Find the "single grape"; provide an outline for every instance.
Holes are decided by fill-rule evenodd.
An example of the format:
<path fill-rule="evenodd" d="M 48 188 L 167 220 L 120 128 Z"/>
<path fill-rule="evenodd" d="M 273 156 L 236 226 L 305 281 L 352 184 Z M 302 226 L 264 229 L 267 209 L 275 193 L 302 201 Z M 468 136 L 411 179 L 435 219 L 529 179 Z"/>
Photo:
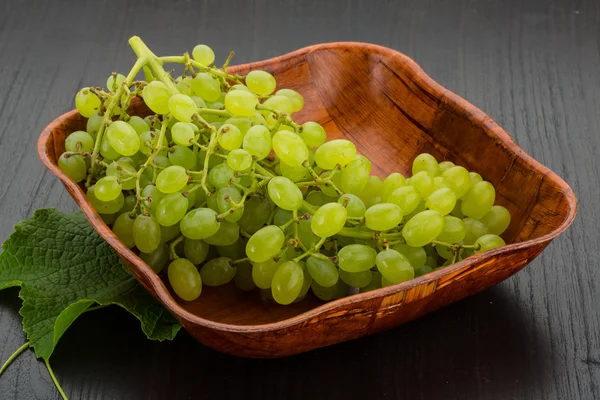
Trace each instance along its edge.
<path fill-rule="evenodd" d="M 367 286 L 360 288 L 360 293 L 362 293 L 374 290 L 381 288 L 381 284 L 382 276 L 380 272 L 376 271 L 369 271 L 371 275 L 371 280 L 369 284 Z"/>
<path fill-rule="evenodd" d="M 220 246 L 227 246 L 232 244 L 238 241 L 239 237 L 239 226 L 235 222 L 231 222 L 227 220 L 222 220 L 220 224 L 219 230 L 213 235 L 204 239 L 204 241 L 211 245 Z"/>
<path fill-rule="evenodd" d="M 87 118 L 91 117 L 95 113 L 99 110 L 101 104 L 100 100 L 95 93 L 91 92 L 90 87 L 85 87 L 80 90 L 76 95 L 75 100 L 75 104 L 77 109 L 81 115 Z"/>
<path fill-rule="evenodd" d="M 201 97 L 192 95 L 191 97 L 192 99 L 195 103 L 198 108 L 207 108 L 207 105 L 205 101 Z M 190 80 L 190 88 L 192 84 L 192 83 Z"/>
<path fill-rule="evenodd" d="M 253 156 L 257 157 L 258 160 L 262 160 L 268 156 L 272 148 L 271 137 L 270 131 L 265 126 L 259 125 L 255 125 L 249 129 L 243 139 L 243 149 L 249 152 Z"/>
<path fill-rule="evenodd" d="M 481 220 L 487 227 L 489 232 L 496 235 L 501 235 L 508 227 L 510 225 L 511 217 L 510 213 L 504 206 L 494 205 L 490 210 Z"/>
<path fill-rule="evenodd" d="M 161 231 L 161 243 L 166 243 L 177 237 L 181 235 L 181 232 L 179 224 L 175 224 L 170 226 L 165 226 L 161 225 L 160 227 Z"/>
<path fill-rule="evenodd" d="M 304 100 L 302 96 L 297 92 L 293 90 L 289 89 L 281 89 L 276 92 L 276 95 L 280 96 L 284 96 L 288 98 L 292 102 L 293 108 L 293 112 L 297 112 L 301 110 L 304 106 Z"/>
<path fill-rule="evenodd" d="M 169 246 L 163 243 L 156 248 L 153 252 L 149 253 L 140 253 L 139 257 L 147 264 L 157 273 L 161 272 L 169 263 Z"/>
<path fill-rule="evenodd" d="M 271 202 L 263 195 L 257 193 L 250 196 L 245 202 L 242 216 L 238 222 L 239 227 L 248 233 L 252 234 L 259 230 L 268 220 L 271 209 Z"/>
<path fill-rule="evenodd" d="M 207 262 L 200 270 L 200 274 L 203 284 L 210 286 L 221 286 L 230 282 L 236 274 L 237 268 L 231 265 L 231 259 L 224 257 L 218 257 Z"/>
<path fill-rule="evenodd" d="M 466 232 L 466 228 L 464 223 L 461 219 L 451 216 L 444 216 L 444 227 L 441 233 L 438 235 L 437 240 L 443 242 L 450 243 L 454 244 L 459 243 L 465 238 Z"/>
<path fill-rule="evenodd" d="M 252 277 L 253 281 L 258 288 L 263 289 L 267 289 L 271 288 L 273 277 L 277 269 L 284 261 L 275 262 L 272 258 L 263 262 L 252 262 Z"/>
<path fill-rule="evenodd" d="M 389 281 L 382 275 L 381 280 L 381 286 L 383 287 L 387 287 L 393 285 L 393 283 Z"/>
<path fill-rule="evenodd" d="M 300 135 L 303 140 L 307 146 L 313 148 L 318 147 L 322 145 L 326 142 L 327 135 L 323 127 L 318 123 L 310 121 L 303 123 L 300 131 Z"/>
<path fill-rule="evenodd" d="M 83 156 L 77 155 L 72 155 L 62 154 L 58 160 L 58 165 L 59 169 L 76 182 L 80 182 L 86 178 L 88 169 L 85 161 Z"/>
<path fill-rule="evenodd" d="M 443 230 L 444 222 L 443 216 L 439 212 L 432 210 L 427 210 L 419 213 L 412 217 L 405 225 L 402 231 L 402 235 L 406 241 L 407 244 L 414 247 L 421 247 L 435 240 Z"/>
<path fill-rule="evenodd" d="M 328 203 L 321 207 L 315 212 L 311 221 L 311 228 L 316 235 L 323 238 L 332 236 L 338 233 L 344 226 L 347 216 L 347 211 L 345 207 L 338 203 Z"/>
<path fill-rule="evenodd" d="M 312 217 L 307 218 L 309 219 L 303 219 L 298 222 L 298 234 L 299 238 L 306 248 L 311 248 L 315 246 L 319 240 L 319 237 L 314 234 L 311 227 L 311 223 Z"/>
<path fill-rule="evenodd" d="M 192 301 L 196 299 L 200 296 L 202 289 L 202 279 L 196 267 L 188 260 L 184 258 L 177 258 L 170 263 L 168 267 L 168 276 L 169 282 L 175 293 L 182 299 L 186 301 Z"/>
<path fill-rule="evenodd" d="M 216 188 L 223 188 L 229 186 L 231 182 L 240 183 L 240 178 L 235 176 L 235 171 L 225 163 L 216 166 L 209 171 L 208 179 L 211 184 Z"/>
<path fill-rule="evenodd" d="M 133 237 L 135 245 L 141 252 L 150 253 L 156 249 L 160 245 L 161 239 L 161 233 L 160 226 L 156 220 L 150 216 L 142 215 L 138 215 L 134 221 L 133 230 Z"/>
<path fill-rule="evenodd" d="M 447 189 L 451 189 L 449 185 L 443 176 L 437 176 L 433 179 L 434 191 L 440 189 L 446 188 Z"/>
<path fill-rule="evenodd" d="M 284 234 L 278 226 L 270 225 L 259 230 L 251 236 L 246 245 L 246 254 L 251 261 L 258 262 L 264 262 L 274 257 L 279 251 L 283 245 L 285 238 Z"/>
<path fill-rule="evenodd" d="M 121 193 L 122 188 L 117 178 L 113 176 L 105 176 L 96 183 L 94 192 L 97 199 L 104 202 L 108 202 L 116 199 Z"/>
<path fill-rule="evenodd" d="M 311 276 L 309 275 L 304 262 L 303 261 L 299 261 L 298 263 L 301 267 L 303 272 L 303 284 L 299 294 L 298 295 L 294 301 L 294 303 L 298 302 L 304 299 L 306 295 L 310 289 L 311 288 L 312 280 Z"/>
<path fill-rule="evenodd" d="M 155 214 L 156 209 L 161 200 L 165 196 L 156 186 L 152 185 L 146 185 L 142 191 L 142 197 L 146 198 L 142 204 L 151 214 Z"/>
<path fill-rule="evenodd" d="M 244 137 L 239 128 L 232 124 L 224 124 L 219 128 L 218 133 L 218 140 L 219 144 L 223 149 L 231 151 L 232 150 L 238 149 L 241 147 Z"/>
<path fill-rule="evenodd" d="M 184 168 L 180 166 L 169 166 L 161 171 L 158 175 L 156 179 L 156 185 L 159 190 L 163 193 L 167 194 L 177 192 L 184 188 L 187 183 L 189 178 Z"/>
<path fill-rule="evenodd" d="M 239 90 L 229 91 L 225 98 L 225 107 L 227 111 L 236 116 L 243 116 L 250 117 L 254 115 L 256 106 L 258 104 L 258 100 L 255 95 L 251 93 Z"/>
<path fill-rule="evenodd" d="M 120 157 L 122 155 L 116 151 L 110 144 L 107 137 L 105 135 L 101 143 L 100 149 L 100 153 L 105 160 L 114 160 Z"/>
<path fill-rule="evenodd" d="M 340 269 L 339 274 L 340 279 L 350 286 L 354 287 L 361 288 L 368 286 L 371 282 L 372 274 L 370 270 L 358 272 L 348 272 L 344 270 Z"/>
<path fill-rule="evenodd" d="M 450 215 L 454 216 L 458 218 L 462 219 L 465 217 L 461 210 L 462 206 L 462 202 L 461 200 L 457 200 L 457 202 L 453 210 L 451 211 Z"/>
<path fill-rule="evenodd" d="M 392 245 L 392 249 L 403 255 L 409 262 L 414 269 L 418 268 L 425 265 L 427 259 L 427 255 L 423 247 L 412 247 L 406 244 L 397 244 L 393 246 Z"/>
<path fill-rule="evenodd" d="M 118 212 L 122 207 L 124 203 L 124 197 L 121 191 L 117 198 L 111 201 L 105 202 L 98 199 L 95 194 L 95 185 L 92 185 L 87 191 L 86 195 L 88 199 L 92 205 L 99 214 L 113 214 Z"/>
<path fill-rule="evenodd" d="M 145 86 L 142 93 L 144 101 L 146 104 L 154 113 L 163 115 L 169 113 L 169 99 L 171 96 L 171 92 L 166 85 L 159 81 L 153 81 Z"/>
<path fill-rule="evenodd" d="M 189 123 L 181 122 L 176 122 L 171 129 L 171 133 L 173 141 L 178 145 L 185 146 L 191 146 L 191 142 L 194 138 L 195 134 L 194 129 L 194 125 Z"/>
<path fill-rule="evenodd" d="M 103 116 L 101 116 L 97 113 L 93 113 L 88 119 L 88 120 L 86 124 L 86 131 L 95 139 L 98 132 L 103 123 Z"/>
<path fill-rule="evenodd" d="M 302 206 L 303 198 L 301 191 L 291 180 L 282 176 L 278 176 L 271 179 L 268 184 L 268 193 L 271 200 L 280 208 L 286 210 L 297 210 Z"/>
<path fill-rule="evenodd" d="M 344 139 L 336 139 L 325 143 L 316 150 L 315 159 L 316 164 L 323 169 L 328 170 L 334 169 L 336 165 L 345 166 L 355 159 L 356 155 L 356 146 L 351 142 Z"/>
<path fill-rule="evenodd" d="M 395 227 L 402 221 L 403 216 L 403 212 L 401 208 L 395 204 L 391 203 L 379 203 L 381 204 L 374 205 L 368 208 L 365 213 L 365 223 L 368 228 L 377 231 L 386 231 Z"/>
<path fill-rule="evenodd" d="M 462 198 L 468 191 L 471 185 L 471 178 L 468 171 L 464 168 L 459 166 L 454 166 L 442 172 L 442 176 L 447 184 L 454 192 L 457 198 Z"/>
<path fill-rule="evenodd" d="M 364 204 L 361 199 L 357 196 L 353 194 L 344 194 L 338 199 L 338 203 L 344 205 L 346 208 L 348 217 L 359 218 L 365 215 L 366 208 Z M 319 191 L 314 193 L 320 193 Z"/>
<path fill-rule="evenodd" d="M 398 205 L 404 213 L 409 214 L 413 212 L 421 202 L 421 197 L 418 191 L 414 187 L 410 186 L 403 186 L 393 191 L 391 195 L 388 197 L 387 201 L 394 204 Z"/>
<path fill-rule="evenodd" d="M 221 91 L 219 82 L 210 74 L 205 72 L 201 72 L 194 77 L 191 82 L 192 90 L 192 94 L 200 97 L 207 102 L 215 102 L 219 99 L 221 95 Z M 222 108 L 222 102 L 219 107 L 212 107 L 207 103 L 210 108 Z"/>
<path fill-rule="evenodd" d="M 167 195 L 160 201 L 156 209 L 156 220 L 163 226 L 171 226 L 177 224 L 185 215 L 188 209 L 188 199 L 178 192 L 175 192 Z"/>
<path fill-rule="evenodd" d="M 185 258 L 194 264 L 199 264 L 203 263 L 206 259 L 208 255 L 209 251 L 209 244 L 202 240 L 197 240 L 185 238 L 184 243 L 184 248 Z"/>
<path fill-rule="evenodd" d="M 381 194 L 382 201 L 387 201 L 391 194 L 397 189 L 401 187 L 405 186 L 406 182 L 405 177 L 401 174 L 396 172 L 391 174 L 383 181 L 383 185 L 382 189 Z"/>
<path fill-rule="evenodd" d="M 377 253 L 372 247 L 360 244 L 352 244 L 342 248 L 338 253 L 338 262 L 339 268 L 349 272 L 359 272 L 371 269 L 375 265 L 375 261 Z"/>
<path fill-rule="evenodd" d="M 194 60 L 206 66 L 212 65 L 215 59 L 215 55 L 211 47 L 203 44 L 199 44 L 194 47 L 192 51 L 192 56 Z"/>
<path fill-rule="evenodd" d="M 242 262 L 237 264 L 236 263 L 237 272 L 234 278 L 234 283 L 240 290 L 245 291 L 250 291 L 256 288 L 255 284 L 252 277 L 252 265 L 248 262 Z"/>
<path fill-rule="evenodd" d="M 172 115 L 179 121 L 188 123 L 192 121 L 192 117 L 197 111 L 197 107 L 195 103 L 191 98 L 191 97 L 184 94 L 175 94 L 169 98 L 168 105 L 169 103 L 169 109 Z"/>
<path fill-rule="evenodd" d="M 478 183 L 483 181 L 482 176 L 475 172 L 469 172 L 470 177 L 471 181 L 470 186 L 473 186 Z"/>
<path fill-rule="evenodd" d="M 227 156 L 227 164 L 232 170 L 237 171 L 244 171 L 249 170 L 252 165 L 252 156 L 246 150 L 240 149 L 235 149 L 230 152 Z"/>
<path fill-rule="evenodd" d="M 436 245 L 435 249 L 438 255 L 441 257 L 446 260 L 450 260 L 455 257 L 454 256 L 454 252 L 451 248 L 441 245 Z"/>
<path fill-rule="evenodd" d="M 318 258 L 313 256 L 309 256 L 306 262 L 308 272 L 312 278 L 316 282 L 323 287 L 330 287 L 334 286 L 337 282 L 339 278 L 338 270 L 333 262 L 327 259 Z"/>
<path fill-rule="evenodd" d="M 341 190 L 346 193 L 360 194 L 368 182 L 372 166 L 370 161 L 365 156 L 357 155 L 356 158 L 347 165 L 342 172 L 341 177 Z"/>
<path fill-rule="evenodd" d="M 90 153 L 93 151 L 94 143 L 94 138 L 90 134 L 85 131 L 75 131 L 68 136 L 65 141 L 65 147 L 66 151 L 73 152 L 86 152 Z"/>
<path fill-rule="evenodd" d="M 431 178 L 438 176 L 441 172 L 439 165 L 436 159 L 430 154 L 426 153 L 422 153 L 415 158 L 412 165 L 412 172 L 413 176 L 422 171 L 428 173 Z"/>
<path fill-rule="evenodd" d="M 116 76 L 112 75 L 107 79 L 106 86 L 110 93 L 111 92 L 116 92 L 118 88 L 122 85 L 126 78 L 124 75 L 120 74 L 116 74 Z"/>
<path fill-rule="evenodd" d="M 179 92 L 179 93 L 184 95 L 191 96 L 192 94 L 192 90 L 191 86 L 192 78 L 190 77 L 178 77 L 176 81 L 175 86 Z"/>
<path fill-rule="evenodd" d="M 306 201 L 311 204 L 317 206 L 321 206 L 328 203 L 335 202 L 337 198 L 333 197 L 330 197 L 324 194 L 323 192 L 319 191 L 311 191 L 306 197 Z M 343 206 L 343 203 L 339 203 L 342 204 Z"/>
<path fill-rule="evenodd" d="M 236 84 L 232 86 L 231 87 L 229 90 L 240 90 L 252 93 L 252 91 L 244 85 L 242 84 Z"/>
<path fill-rule="evenodd" d="M 299 182 L 308 179 L 310 175 L 308 169 L 301 165 L 297 166 L 290 166 L 284 163 L 277 164 L 280 168 L 281 175 L 289 179 L 294 182 Z"/>
<path fill-rule="evenodd" d="M 131 156 L 137 153 L 140 148 L 140 137 L 132 126 L 123 121 L 116 121 L 109 125 L 107 132 L 107 138 L 111 147 L 120 154 L 126 156 Z"/>
<path fill-rule="evenodd" d="M 437 211 L 441 214 L 446 215 L 452 211 L 456 204 L 457 199 L 454 193 L 451 189 L 445 188 L 435 190 L 429 195 L 426 201 L 426 205 L 429 209 Z"/>
<path fill-rule="evenodd" d="M 182 167 L 187 170 L 194 170 L 196 166 L 197 158 L 192 149 L 185 146 L 175 145 L 169 149 L 168 154 L 168 159 L 171 163 L 173 165 Z"/>
<path fill-rule="evenodd" d="M 275 95 L 268 98 L 263 104 L 265 106 L 275 110 L 279 112 L 288 114 L 292 114 L 294 107 L 292 101 L 288 97 L 280 95 Z M 263 116 L 267 116 L 271 112 L 267 111 L 263 111 Z"/>
<path fill-rule="evenodd" d="M 500 236 L 492 234 L 488 234 L 480 237 L 475 241 L 475 245 L 481 247 L 477 250 L 475 250 L 475 253 L 480 253 L 494 249 L 505 245 L 506 244 Z"/>
<path fill-rule="evenodd" d="M 455 165 L 453 162 L 449 161 L 444 161 L 440 163 L 439 162 L 439 167 L 442 174 L 446 171 L 453 167 L 455 167 Z"/>
<path fill-rule="evenodd" d="M 152 150 L 152 146 L 154 141 L 158 142 L 158 139 L 155 139 L 154 133 L 151 131 L 146 131 L 139 135 L 140 144 L 140 148 L 139 150 L 142 154 L 147 156 L 151 154 Z M 163 137 L 162 146 L 168 146 L 168 142 L 166 137 Z M 156 161 L 156 156 L 155 159 Z"/>
<path fill-rule="evenodd" d="M 315 296 L 324 301 L 328 301 L 345 297 L 348 293 L 349 287 L 346 283 L 339 279 L 335 285 L 331 287 L 324 287 L 319 285 L 314 279 L 311 285 L 311 289 L 315 295 Z"/>
<path fill-rule="evenodd" d="M 425 199 L 434 191 L 433 178 L 425 171 L 421 171 L 411 177 L 409 184 L 417 189 L 423 199 Z"/>
<path fill-rule="evenodd" d="M 495 200 L 495 190 L 492 184 L 486 181 L 482 181 L 472 186 L 462 200 L 461 209 L 464 215 L 472 218 L 479 219 L 483 218 L 491 209 Z"/>
<path fill-rule="evenodd" d="M 464 244 L 470 245 L 474 244 L 477 239 L 489 233 L 487 226 L 482 222 L 478 220 L 470 218 L 464 218 L 463 221 L 465 226 L 466 232 L 465 236 L 463 240 Z"/>
<path fill-rule="evenodd" d="M 216 219 L 217 213 L 213 210 L 209 208 L 197 208 L 187 213 L 180 222 L 181 233 L 187 238 L 194 239 L 205 239 L 215 234 L 219 230 L 220 224 Z"/>
<path fill-rule="evenodd" d="M 276 81 L 274 77 L 269 73 L 265 71 L 258 70 L 254 70 L 249 72 L 245 78 L 245 82 L 247 87 L 253 92 L 261 96 L 266 96 L 271 94 L 275 89 L 276 85 Z"/>
<path fill-rule="evenodd" d="M 308 159 L 308 149 L 302 139 L 296 134 L 292 132 L 283 130 L 285 131 L 279 131 L 272 137 L 272 145 L 276 155 L 280 158 L 282 162 L 291 166 L 298 166 Z"/>
<path fill-rule="evenodd" d="M 133 228 L 135 219 L 131 217 L 129 213 L 124 213 L 118 216 L 112 227 L 113 232 L 121 241 L 124 245 L 130 248 L 134 247 L 135 243 L 133 237 Z"/>
<path fill-rule="evenodd" d="M 383 187 L 383 181 L 377 176 L 370 176 L 362 192 L 358 196 L 365 204 L 370 203 L 376 198 L 379 197 L 379 201 L 375 202 L 374 205 L 381 201 L 381 195 Z"/>
<path fill-rule="evenodd" d="M 129 213 L 133 210 L 137 203 L 137 199 L 135 195 L 133 194 L 124 197 L 124 202 L 122 208 L 118 211 L 117 216 L 124 213 Z"/>
<path fill-rule="evenodd" d="M 291 304 L 298 296 L 303 286 L 304 278 L 304 274 L 301 266 L 296 261 L 286 261 L 278 267 L 274 274 L 271 286 L 272 295 L 276 302 L 283 305 Z"/>
<path fill-rule="evenodd" d="M 393 284 L 396 284 L 414 278 L 414 270 L 408 259 L 403 255 L 397 251 L 392 249 L 387 249 L 377 254 L 376 261 L 377 268 L 384 278 Z"/>

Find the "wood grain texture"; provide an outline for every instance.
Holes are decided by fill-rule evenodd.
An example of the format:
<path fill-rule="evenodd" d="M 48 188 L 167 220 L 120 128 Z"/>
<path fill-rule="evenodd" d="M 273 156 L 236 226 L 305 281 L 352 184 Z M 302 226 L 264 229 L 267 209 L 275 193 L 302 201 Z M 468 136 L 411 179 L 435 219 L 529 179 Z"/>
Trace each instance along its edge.
<path fill-rule="evenodd" d="M 181 52 L 202 40 L 213 45 L 222 59 L 229 49 L 236 49 L 238 62 L 268 58 L 314 43 L 339 40 L 356 40 L 377 43 L 400 50 L 415 59 L 434 79 L 478 106 L 503 126 L 523 149 L 563 177 L 574 188 L 580 201 L 580 215 L 570 230 L 558 239 L 528 268 L 497 287 L 400 328 L 377 335 L 282 360 L 244 360 L 218 354 L 196 344 L 185 335 L 173 343 L 157 344 L 143 340 L 136 323 L 118 310 L 105 310 L 78 321 L 64 338 L 52 363 L 70 397 L 91 399 L 132 398 L 307 398 L 371 396 L 377 398 L 537 399 L 596 398 L 600 396 L 598 280 L 600 274 L 596 253 L 600 240 L 594 221 L 598 221 L 600 121 L 597 111 L 600 104 L 599 4 L 591 1 L 546 1 L 382 2 L 322 2 L 308 1 L 186 2 L 117 2 L 6 2 L 0 5 L 0 70 L 0 147 L 2 167 L 0 228 L 6 237 L 15 222 L 30 215 L 36 207 L 57 205 L 64 210 L 75 209 L 60 183 L 44 172 L 35 155 L 36 134 L 55 116 L 71 108 L 74 92 L 85 83 L 105 81 L 108 70 L 125 71 L 132 62 L 131 52 L 124 44 L 129 35 L 139 34 L 160 54 Z M 58 398 L 42 366 L 28 352 L 0 380 L 0 398 L 35 399 Z M 15 290 L 0 294 L 0 354 L 3 359 L 22 343 Z M 223 21 L 229 21 L 237 28 L 219 31 Z M 89 342 L 102 343 L 93 349 Z"/>

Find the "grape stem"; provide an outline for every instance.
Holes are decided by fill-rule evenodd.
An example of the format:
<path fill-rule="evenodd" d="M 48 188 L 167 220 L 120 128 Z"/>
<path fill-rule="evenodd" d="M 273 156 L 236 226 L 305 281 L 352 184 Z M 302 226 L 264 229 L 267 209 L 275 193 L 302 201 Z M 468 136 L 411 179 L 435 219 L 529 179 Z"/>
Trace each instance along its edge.
<path fill-rule="evenodd" d="M 170 259 L 173 260 L 177 259 L 180 257 L 176 254 L 175 250 L 175 247 L 182 241 L 184 240 L 184 236 L 182 235 L 181 234 L 178 238 L 169 244 L 169 251 Z"/>
<path fill-rule="evenodd" d="M 293 259 L 296 263 L 297 262 L 310 255 L 316 256 L 316 254 L 320 254 L 319 250 L 325 242 L 327 238 L 323 236 L 315 245 L 312 249 L 305 252 L 299 256 Z"/>
<path fill-rule="evenodd" d="M 55 386 L 64 400 L 68 400 L 68 399 L 62 388 L 59 383 L 49 363 L 49 359 L 45 359 L 44 361 L 53 382 Z"/>
<path fill-rule="evenodd" d="M 367 240 L 371 239 L 375 240 L 394 239 L 398 239 L 402 238 L 401 232 L 387 233 L 373 232 L 373 233 L 361 231 L 357 230 L 353 228 L 348 228 L 344 227 L 337 234 L 337 235 L 355 238 Z"/>
<path fill-rule="evenodd" d="M 267 111 L 272 113 L 276 116 L 280 126 L 283 122 L 286 126 L 287 125 L 292 127 L 296 133 L 299 133 L 301 129 L 301 125 L 294 122 L 288 114 L 280 112 L 274 109 L 259 103 L 256 107 L 257 110 L 262 110 Z"/>
<path fill-rule="evenodd" d="M 302 165 L 308 170 L 310 174 L 313 178 L 314 182 L 309 185 L 302 185 L 305 186 L 320 186 L 322 185 L 329 186 L 334 189 L 339 196 L 344 194 L 334 183 L 332 178 L 340 169 L 340 165 L 336 165 L 335 167 L 328 176 L 324 178 L 316 174 L 316 173 L 312 168 L 307 160 L 305 160 Z"/>
<path fill-rule="evenodd" d="M 28 342 L 27 342 L 16 350 L 15 351 L 5 362 L 0 369 L 0 375 L 4 372 L 13 361 L 25 350 L 30 347 L 30 343 Z"/>
<path fill-rule="evenodd" d="M 228 118 L 232 117 L 232 114 L 225 110 L 218 110 L 207 108 L 200 108 L 199 107 L 198 112 L 202 114 L 215 115 Z"/>
<path fill-rule="evenodd" d="M 450 248 L 454 250 L 458 250 L 462 248 L 467 249 L 479 250 L 481 247 L 481 245 L 473 245 L 455 244 L 439 241 L 432 241 L 431 243 L 433 244 Z"/>

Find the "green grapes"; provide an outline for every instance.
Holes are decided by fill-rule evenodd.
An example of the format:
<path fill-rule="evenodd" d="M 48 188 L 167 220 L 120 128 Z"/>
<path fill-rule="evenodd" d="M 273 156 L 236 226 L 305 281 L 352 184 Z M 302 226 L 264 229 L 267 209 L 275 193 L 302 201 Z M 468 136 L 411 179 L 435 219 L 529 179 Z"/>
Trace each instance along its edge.
<path fill-rule="evenodd" d="M 245 79 L 245 82 L 248 88 L 253 92 L 257 94 L 262 96 L 266 96 L 272 93 L 275 89 L 276 85 L 276 80 L 269 72 L 259 70 L 249 71 Z"/>
<path fill-rule="evenodd" d="M 444 224 L 443 216 L 439 212 L 432 210 L 427 210 L 419 213 L 414 216 L 407 222 L 402 230 L 402 235 L 406 241 L 407 244 L 414 247 L 421 247 L 431 242 L 437 238 L 443 230 Z"/>
<path fill-rule="evenodd" d="M 247 242 L 246 249 L 246 253 L 249 259 L 254 262 L 264 262 L 274 257 L 279 251 L 283 245 L 285 238 L 283 231 L 279 227 L 272 225 L 263 228 L 254 233 Z"/>
<path fill-rule="evenodd" d="M 318 209 L 313 216 L 311 223 L 311 227 L 314 234 L 320 237 L 329 237 L 338 233 L 344 226 L 347 216 L 347 211 L 345 207 L 338 203 L 328 203 Z"/>
<path fill-rule="evenodd" d="M 87 118 L 91 117 L 95 113 L 99 110 L 101 102 L 97 95 L 91 91 L 89 87 L 87 87 L 80 90 L 77 94 L 75 98 L 75 104 L 77 109 L 81 115 Z"/>
<path fill-rule="evenodd" d="M 299 188 L 290 180 L 284 177 L 275 177 L 270 180 L 268 184 L 268 193 L 271 200 L 280 208 L 286 210 L 297 210 L 302 206 L 303 197 Z"/>
<path fill-rule="evenodd" d="M 212 65 L 215 59 L 215 55 L 212 49 L 208 46 L 203 44 L 198 44 L 200 45 L 195 46 L 192 52 L 192 57 L 197 61 L 202 64 L 206 66 Z"/>
<path fill-rule="evenodd" d="M 174 292 L 183 300 L 188 301 L 192 301 L 198 298 L 202 291 L 202 280 L 200 274 L 194 265 L 188 260 L 184 258 L 177 258 L 170 263 L 168 267 L 168 276 L 169 282 Z"/>
<path fill-rule="evenodd" d="M 272 146 L 275 153 L 281 160 L 284 163 L 290 166 L 298 166 L 308 159 L 308 149 L 302 139 L 296 134 L 292 132 L 284 130 L 285 131 L 279 131 L 272 137 Z"/>

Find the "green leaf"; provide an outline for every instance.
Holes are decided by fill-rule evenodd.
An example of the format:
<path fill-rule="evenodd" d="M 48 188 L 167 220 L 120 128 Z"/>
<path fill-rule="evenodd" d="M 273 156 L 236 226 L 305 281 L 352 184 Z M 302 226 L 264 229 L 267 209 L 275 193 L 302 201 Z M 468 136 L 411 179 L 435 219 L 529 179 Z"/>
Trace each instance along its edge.
<path fill-rule="evenodd" d="M 139 319 L 144 333 L 152 340 L 172 340 L 180 328 L 175 319 L 149 294 L 137 282 L 126 269 L 114 251 L 94 229 L 82 213 L 64 214 L 54 209 L 39 209 L 32 218 L 22 221 L 15 226 L 15 231 L 3 245 L 4 252 L 0 256 L 0 290 L 12 286 L 21 286 L 19 296 L 24 300 L 20 312 L 23 318 L 23 326 L 30 343 L 38 357 L 49 359 L 57 343 L 68 327 L 89 307 L 95 303 L 103 305 L 115 304 L 121 306 Z"/>

